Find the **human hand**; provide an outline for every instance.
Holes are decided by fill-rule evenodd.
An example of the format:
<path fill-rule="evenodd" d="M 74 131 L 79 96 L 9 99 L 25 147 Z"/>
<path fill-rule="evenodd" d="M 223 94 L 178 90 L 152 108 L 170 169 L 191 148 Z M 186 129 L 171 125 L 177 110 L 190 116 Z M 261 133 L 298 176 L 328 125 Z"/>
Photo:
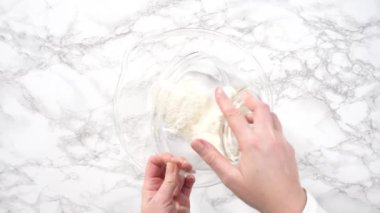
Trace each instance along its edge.
<path fill-rule="evenodd" d="M 146 167 L 144 182 L 142 190 L 142 213 L 186 213 L 190 212 L 190 203 L 189 198 L 195 178 L 192 174 L 185 177 L 178 172 L 182 169 L 188 172 L 192 171 L 192 166 L 185 160 L 179 157 L 175 157 L 170 154 L 163 154 L 159 155 L 155 155 L 150 158 Z"/>
<path fill-rule="evenodd" d="M 292 147 L 286 140 L 283 134 L 280 122 L 276 115 L 270 111 L 269 106 L 246 92 L 244 99 L 245 104 L 252 112 L 244 117 L 234 106 L 221 88 L 217 88 L 215 94 L 216 100 L 239 144 L 240 152 L 240 159 L 237 165 L 233 165 L 208 142 L 201 140 L 195 140 L 192 144 L 193 148 L 217 174 L 225 185 L 241 199 L 249 205 L 262 212 L 273 213 L 282 212 L 280 213 L 292 212 L 290 213 L 302 212 L 306 202 L 306 195 L 300 184 L 298 174 L 294 151 Z"/>

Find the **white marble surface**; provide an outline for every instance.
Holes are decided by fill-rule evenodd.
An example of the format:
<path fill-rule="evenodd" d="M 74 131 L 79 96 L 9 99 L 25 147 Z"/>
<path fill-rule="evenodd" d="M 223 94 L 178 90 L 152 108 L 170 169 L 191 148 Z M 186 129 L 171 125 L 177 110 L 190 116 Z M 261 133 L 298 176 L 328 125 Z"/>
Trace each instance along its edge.
<path fill-rule="evenodd" d="M 116 135 L 112 115 L 112 99 L 119 73 L 123 53 L 143 37 L 166 30 L 188 27 L 202 28 L 221 32 L 239 41 L 257 57 L 271 80 L 275 98 L 275 111 L 283 122 L 288 139 L 296 148 L 302 184 L 313 193 L 328 212 L 380 212 L 380 4 L 379 0 L 300 1 L 248 1 L 210 0 L 198 1 L 98 0 L 68 1 L 48 0 L 1 0 L 0 5 L 0 213 L 11 212 L 39 212 L 43 213 L 64 212 L 139 212 L 140 190 L 131 184 L 136 174 L 132 169 Z M 196 189 L 192 196 L 192 212 L 254 212 L 221 186 L 204 189 Z"/>

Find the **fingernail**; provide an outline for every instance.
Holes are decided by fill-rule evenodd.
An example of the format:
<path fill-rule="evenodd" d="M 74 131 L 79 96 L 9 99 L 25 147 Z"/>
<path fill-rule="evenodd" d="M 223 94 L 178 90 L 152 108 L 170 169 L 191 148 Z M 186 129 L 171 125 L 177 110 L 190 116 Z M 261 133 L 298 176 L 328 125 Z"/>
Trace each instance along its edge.
<path fill-rule="evenodd" d="M 199 139 L 195 140 L 192 144 L 193 149 L 197 150 L 195 151 L 200 151 L 204 149 L 208 148 L 208 145 L 204 140 Z"/>
<path fill-rule="evenodd" d="M 201 139 L 199 140 L 198 140 L 200 144 L 202 144 L 203 147 L 206 148 L 208 147 L 208 143 L 205 141 Z"/>
<path fill-rule="evenodd" d="M 195 176 L 191 175 L 190 178 L 192 183 L 195 183 L 196 181 Z"/>
<path fill-rule="evenodd" d="M 223 96 L 223 89 L 222 88 L 218 86 L 216 89 L 216 95 L 220 97 L 222 94 Z"/>
<path fill-rule="evenodd" d="M 194 175 L 187 175 L 186 178 L 191 182 L 188 184 L 192 184 L 191 185 L 195 183 L 195 179 L 196 180 Z"/>

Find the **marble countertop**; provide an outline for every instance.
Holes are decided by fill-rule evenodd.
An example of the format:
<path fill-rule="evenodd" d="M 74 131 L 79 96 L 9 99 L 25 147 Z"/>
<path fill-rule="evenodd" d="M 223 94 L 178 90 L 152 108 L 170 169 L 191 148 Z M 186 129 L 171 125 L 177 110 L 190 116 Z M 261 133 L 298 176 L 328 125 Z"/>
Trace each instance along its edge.
<path fill-rule="evenodd" d="M 240 42 L 259 60 L 271 82 L 274 99 L 274 110 L 282 121 L 288 139 L 296 149 L 300 174 L 303 185 L 312 192 L 323 207 L 329 212 L 380 212 L 380 2 L 376 0 L 301 1 L 227 0 L 139 1 L 117 0 L 100 1 L 18 0 L 1 0 L 0 5 L 0 213 L 11 212 L 82 212 L 107 213 L 140 212 L 140 189 L 132 183 L 136 175 L 116 134 L 112 114 L 112 100 L 119 74 L 121 61 L 124 52 L 132 47 L 141 39 L 152 34 L 179 28 L 201 28 L 220 32 Z M 196 189 L 192 196 L 192 212 L 255 212 L 239 200 L 221 184 L 210 188 Z"/>

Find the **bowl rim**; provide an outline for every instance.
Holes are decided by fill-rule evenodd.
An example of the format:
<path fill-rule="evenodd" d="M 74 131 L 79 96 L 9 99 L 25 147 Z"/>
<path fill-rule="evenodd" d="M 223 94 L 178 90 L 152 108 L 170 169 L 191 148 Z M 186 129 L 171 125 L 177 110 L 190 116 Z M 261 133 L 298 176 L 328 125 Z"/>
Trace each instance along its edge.
<path fill-rule="evenodd" d="M 144 43 L 152 39 L 159 40 L 166 37 L 171 35 L 186 34 L 194 34 L 199 33 L 199 35 L 203 35 L 214 36 L 222 39 L 226 42 L 232 45 L 238 49 L 258 66 L 261 73 L 260 78 L 263 78 L 263 82 L 269 82 L 266 75 L 264 75 L 263 68 L 257 59 L 249 52 L 244 48 L 242 46 L 239 42 L 227 35 L 216 31 L 200 28 L 178 28 L 150 34 L 137 41 L 132 47 L 128 49 L 123 53 L 122 58 L 120 65 L 120 71 L 114 93 L 112 101 L 113 105 L 113 120 L 117 136 L 121 145 L 126 153 L 126 158 L 132 162 L 131 165 L 140 171 L 143 171 L 144 165 L 140 162 L 133 158 L 133 153 L 128 150 L 126 146 L 123 142 L 124 140 L 121 129 L 121 123 L 118 116 L 120 113 L 118 106 L 120 94 L 124 85 L 121 84 L 124 80 L 123 78 L 126 72 L 129 72 L 128 63 L 129 60 L 140 46 Z M 269 105 L 272 105 L 272 97 L 270 87 L 266 85 L 264 93 L 265 92 L 269 100 Z M 199 185 L 199 187 L 210 186 L 216 185 L 222 183 L 219 181 L 213 181 L 215 182 Z M 210 171 L 201 170 L 197 170 L 197 172 L 201 173 Z"/>

